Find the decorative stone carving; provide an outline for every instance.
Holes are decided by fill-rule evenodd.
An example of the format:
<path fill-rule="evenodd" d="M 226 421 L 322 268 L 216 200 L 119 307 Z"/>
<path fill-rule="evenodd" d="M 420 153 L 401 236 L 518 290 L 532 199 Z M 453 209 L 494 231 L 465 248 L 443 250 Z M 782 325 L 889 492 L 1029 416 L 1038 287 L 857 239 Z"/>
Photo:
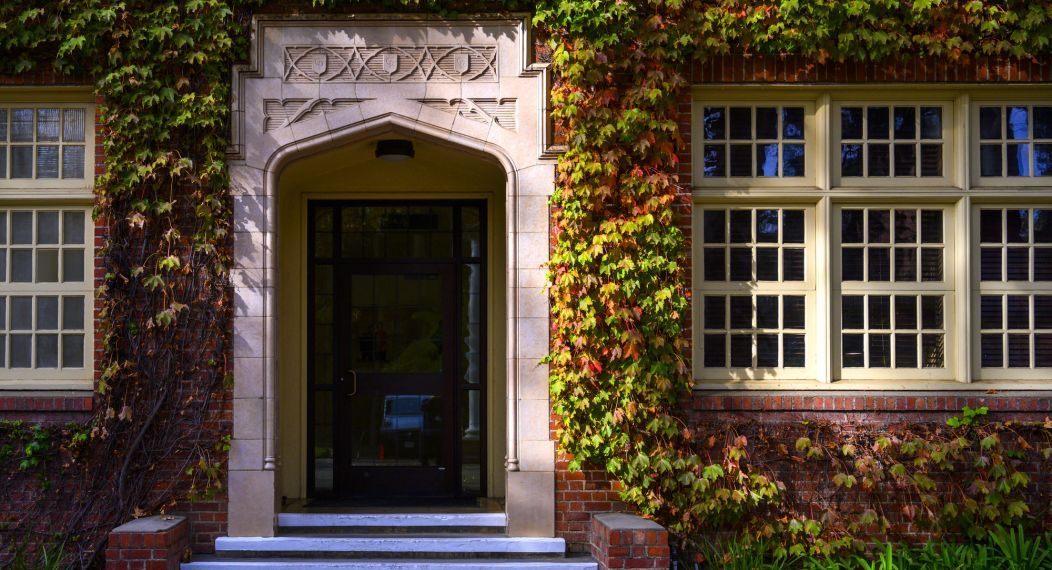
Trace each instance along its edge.
<path fill-rule="evenodd" d="M 418 82 L 497 82 L 497 46 L 440 45 L 428 46 L 316 46 L 284 46 L 284 81 L 290 83 L 334 82 L 339 83 L 357 82 L 368 83 Z"/>
<path fill-rule="evenodd" d="M 367 100 L 368 99 L 333 99 L 318 98 L 314 99 L 268 99 L 264 100 L 264 131 L 268 132 L 276 129 L 283 128 L 298 122 L 318 117 L 326 113 L 348 108 Z"/>
<path fill-rule="evenodd" d="M 442 111 L 459 115 L 472 120 L 487 124 L 495 124 L 508 130 L 515 131 L 517 126 L 516 117 L 517 106 L 515 98 L 495 99 L 478 99 L 462 98 L 444 99 L 443 98 L 414 99 L 429 107 Z"/>

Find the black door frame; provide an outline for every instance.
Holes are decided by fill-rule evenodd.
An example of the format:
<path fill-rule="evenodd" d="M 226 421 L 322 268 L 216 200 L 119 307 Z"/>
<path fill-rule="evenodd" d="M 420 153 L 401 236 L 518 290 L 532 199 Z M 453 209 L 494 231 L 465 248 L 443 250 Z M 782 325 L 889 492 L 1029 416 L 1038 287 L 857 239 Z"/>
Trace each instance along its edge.
<path fill-rule="evenodd" d="M 487 326 L 488 312 L 488 202 L 482 199 L 440 200 L 308 200 L 306 233 L 307 247 L 307 419 L 307 496 L 314 498 L 326 498 L 353 495 L 353 489 L 340 490 L 340 476 L 335 472 L 342 459 L 334 458 L 333 491 L 315 489 L 315 391 L 331 390 L 333 399 L 341 397 L 338 375 L 342 370 L 336 361 L 333 366 L 334 378 L 320 382 L 316 375 L 314 354 L 315 340 L 315 267 L 325 264 L 333 266 L 334 276 L 341 271 L 338 267 L 448 265 L 453 275 L 454 293 L 451 297 L 455 319 L 451 325 L 461 330 L 463 278 L 461 269 L 468 263 L 480 266 L 481 298 L 479 365 L 480 376 L 478 385 L 470 386 L 464 382 L 459 354 L 453 359 L 455 383 L 452 388 L 453 419 L 446 428 L 454 431 L 451 476 L 454 482 L 454 497 L 485 496 L 487 487 L 488 437 L 487 429 L 488 355 L 489 343 Z M 341 208 L 346 206 L 411 207 L 417 206 L 448 207 L 453 208 L 453 256 L 440 258 L 383 258 L 341 257 Z M 479 390 L 479 492 L 464 493 L 462 470 L 463 460 L 459 434 L 464 428 L 461 424 L 463 395 L 469 390 Z M 334 216 L 333 257 L 325 260 L 315 256 L 315 211 L 328 207 L 333 208 Z M 464 256 L 461 245 L 463 232 L 462 207 L 478 207 L 480 214 L 480 228 L 481 256 Z M 334 430 L 338 430 L 338 420 L 334 417 Z"/>

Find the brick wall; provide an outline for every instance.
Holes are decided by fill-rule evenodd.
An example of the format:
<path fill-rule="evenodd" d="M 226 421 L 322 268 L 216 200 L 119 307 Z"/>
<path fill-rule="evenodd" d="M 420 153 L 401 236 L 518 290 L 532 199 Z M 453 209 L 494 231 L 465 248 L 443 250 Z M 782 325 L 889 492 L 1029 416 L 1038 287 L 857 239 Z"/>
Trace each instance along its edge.
<path fill-rule="evenodd" d="M 994 419 L 1044 420 L 1052 411 L 1052 393 L 957 394 L 942 392 L 892 392 L 884 393 L 695 391 L 689 402 L 683 402 L 683 416 L 693 426 L 709 422 L 784 424 L 806 420 L 884 427 L 900 423 L 929 423 L 942 425 L 947 417 L 958 414 L 963 407 L 989 406 Z M 1052 56 L 1019 61 L 1000 58 L 977 58 L 952 64 L 945 60 L 916 59 L 892 63 L 818 63 L 794 56 L 724 55 L 694 64 L 689 74 L 694 84 L 864 83 L 883 82 L 967 83 L 1052 82 Z M 556 466 L 556 533 L 566 539 L 571 551 L 590 552 L 588 538 L 593 514 L 626 509 L 619 501 L 616 487 L 599 468 L 569 473 L 567 456 L 557 451 Z M 678 106 L 681 142 L 678 175 L 681 199 L 677 207 L 677 225 L 685 232 L 690 248 L 692 203 L 691 94 L 683 93 Z M 794 468 L 776 473 L 804 498 L 826 496 L 832 485 L 828 474 Z M 1052 478 L 1046 473 L 1030 472 L 1037 497 L 1052 497 Z M 891 531 L 923 538 L 920 530 L 901 520 Z M 846 510 L 854 508 L 849 498 Z M 691 339 L 689 327 L 684 333 Z"/>
<path fill-rule="evenodd" d="M 113 530 L 109 535 L 105 557 L 106 561 L 105 570 L 178 570 L 189 543 L 189 524 L 184 517 L 153 516 L 132 521 Z"/>
<path fill-rule="evenodd" d="M 599 570 L 606 570 L 620 568 L 654 568 L 667 569 L 670 565 L 670 551 L 667 531 L 655 522 L 625 513 L 600 513 L 592 518 L 589 536 L 589 552 L 597 562 Z"/>

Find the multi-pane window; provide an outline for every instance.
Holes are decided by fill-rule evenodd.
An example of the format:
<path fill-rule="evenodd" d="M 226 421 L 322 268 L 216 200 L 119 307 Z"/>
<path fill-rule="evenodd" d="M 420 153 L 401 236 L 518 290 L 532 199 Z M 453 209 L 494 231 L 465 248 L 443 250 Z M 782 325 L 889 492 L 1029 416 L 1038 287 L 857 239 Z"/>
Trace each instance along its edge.
<path fill-rule="evenodd" d="M 805 176 L 805 107 L 801 106 L 707 106 L 703 108 L 703 177 L 708 178 L 746 177 L 767 178 L 797 178 Z"/>
<path fill-rule="evenodd" d="M 979 175 L 983 177 L 1037 177 L 1052 176 L 1052 105 L 995 105 L 981 104 L 978 109 L 979 155 Z"/>
<path fill-rule="evenodd" d="M 980 374 L 1001 369 L 1052 368 L 1052 208 L 1008 207 L 979 207 L 977 211 L 979 231 L 978 240 L 979 260 L 978 302 L 979 358 Z"/>
<path fill-rule="evenodd" d="M 87 108 L 73 107 L 16 105 L 12 106 L 0 106 L 0 181 L 37 180 L 59 179 L 68 180 L 82 180 L 86 177 L 87 123 Z"/>
<path fill-rule="evenodd" d="M 89 363 L 92 283 L 91 278 L 90 212 L 85 208 L 0 209 L 0 377 L 12 378 L 28 372 L 45 373 L 50 370 L 59 373 L 90 374 L 85 367 Z"/>
<path fill-rule="evenodd" d="M 813 301 L 813 259 L 809 254 L 813 247 L 813 209 L 799 207 L 773 208 L 731 208 L 720 206 L 706 206 L 700 213 L 700 230 L 703 240 L 702 278 L 700 294 L 703 374 L 712 377 L 727 377 L 733 370 L 750 369 L 754 376 L 793 377 L 805 375 L 809 360 L 806 338 L 810 320 L 808 308 Z"/>
<path fill-rule="evenodd" d="M 900 178 L 939 177 L 944 176 L 944 108 L 937 105 L 843 105 L 839 112 L 840 177 L 865 177 L 869 178 L 890 177 Z"/>
<path fill-rule="evenodd" d="M 946 265 L 951 258 L 948 254 L 947 209 L 937 207 L 845 207 L 839 209 L 840 287 L 841 364 L 844 378 L 855 376 L 854 369 L 946 369 L 946 341 L 948 333 L 948 311 L 952 310 L 952 290 Z"/>

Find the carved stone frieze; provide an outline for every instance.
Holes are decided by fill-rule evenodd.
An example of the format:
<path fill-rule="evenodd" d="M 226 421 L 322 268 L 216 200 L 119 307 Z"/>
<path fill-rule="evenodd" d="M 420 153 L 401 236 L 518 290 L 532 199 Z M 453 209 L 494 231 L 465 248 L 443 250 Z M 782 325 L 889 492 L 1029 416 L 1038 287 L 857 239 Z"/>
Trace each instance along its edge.
<path fill-rule="evenodd" d="M 449 113 L 457 114 L 468 119 L 488 124 L 495 124 L 508 130 L 515 131 L 517 127 L 516 114 L 517 109 L 516 98 L 490 99 L 452 98 L 454 99 L 428 98 L 415 100 L 429 107 Z"/>
<path fill-rule="evenodd" d="M 333 99 L 319 98 L 311 99 L 294 98 L 281 100 L 275 99 L 264 99 L 264 131 L 268 132 L 276 129 L 283 128 L 298 122 L 318 117 L 326 113 L 348 108 L 360 103 L 368 99 Z"/>
<path fill-rule="evenodd" d="M 442 82 L 452 83 L 467 82 L 497 82 L 497 46 L 440 45 L 420 46 L 374 46 L 304 45 L 306 46 L 284 46 L 284 81 L 290 83 L 307 83 L 324 82 L 347 83 Z"/>

